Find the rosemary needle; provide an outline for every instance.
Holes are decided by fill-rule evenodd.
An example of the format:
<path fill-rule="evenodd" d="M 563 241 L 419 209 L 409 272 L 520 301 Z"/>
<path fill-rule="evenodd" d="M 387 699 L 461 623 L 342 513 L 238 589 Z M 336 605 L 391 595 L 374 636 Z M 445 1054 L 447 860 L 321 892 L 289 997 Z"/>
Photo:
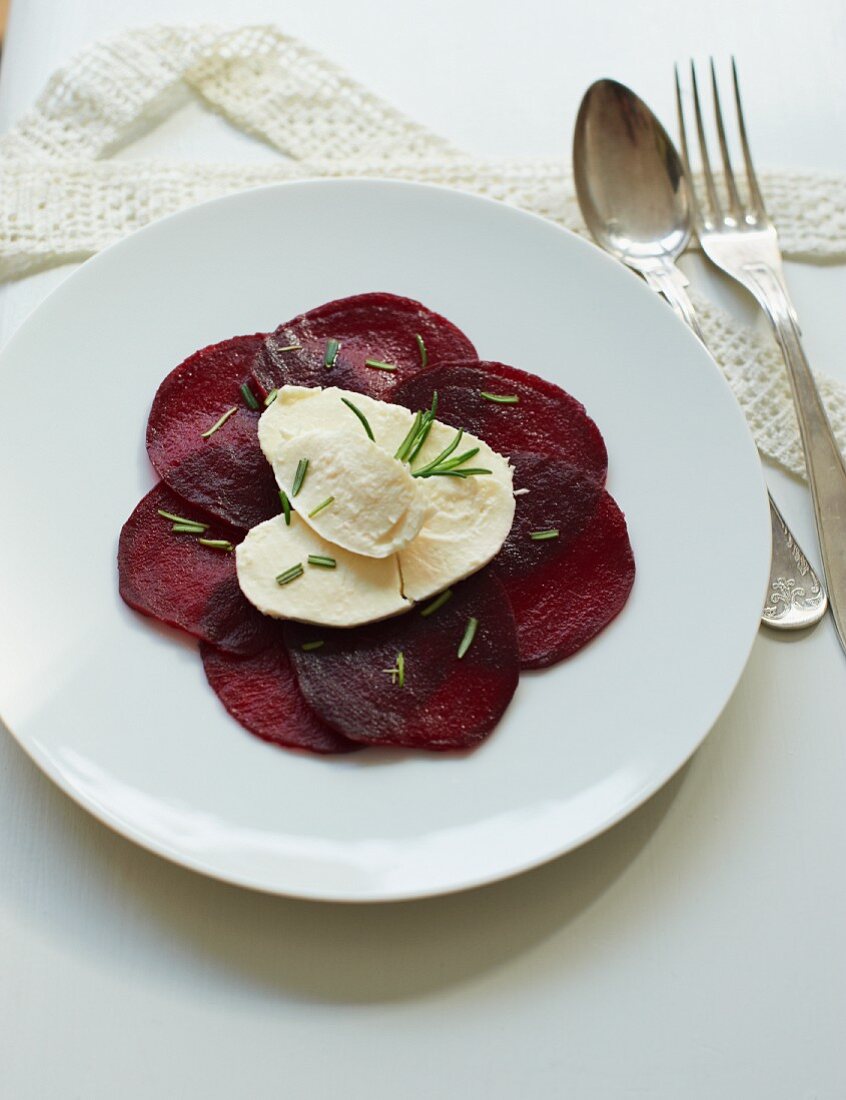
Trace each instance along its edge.
<path fill-rule="evenodd" d="M 285 491 L 280 489 L 279 494 L 286 526 L 290 526 L 291 522 L 291 507 L 289 499 Z"/>
<path fill-rule="evenodd" d="M 199 523 L 173 523 L 171 529 L 173 533 L 180 533 L 197 534 L 201 535 L 207 530 L 207 526 Z"/>
<path fill-rule="evenodd" d="M 484 398 L 494 403 L 510 405 L 519 403 L 520 399 L 518 395 L 502 395 L 480 390 L 480 395 Z"/>
<path fill-rule="evenodd" d="M 309 465 L 309 458 L 301 458 L 298 463 L 292 485 L 291 498 L 296 497 L 302 487 Z"/>
<path fill-rule="evenodd" d="M 335 559 L 331 557 L 322 555 L 308 555 L 307 560 L 310 565 L 332 569 L 336 568 L 337 563 Z"/>
<path fill-rule="evenodd" d="M 304 652 L 312 652 L 322 647 L 326 642 L 322 640 L 316 640 L 302 644 L 300 648 Z"/>
<path fill-rule="evenodd" d="M 428 363 L 428 356 L 427 349 L 422 337 L 418 334 L 416 334 L 415 339 L 419 352 L 421 361 L 421 365 L 424 369 Z"/>
<path fill-rule="evenodd" d="M 208 525 L 174 514 L 162 509 L 157 509 L 158 515 L 175 523 L 200 527 L 204 530 L 208 529 Z"/>
<path fill-rule="evenodd" d="M 304 571 L 302 563 L 298 562 L 275 577 L 277 585 L 283 586 L 289 583 L 303 575 Z"/>
<path fill-rule="evenodd" d="M 267 407 L 275 401 L 278 395 L 278 389 L 274 388 L 267 395 L 264 400 L 264 406 Z"/>
<path fill-rule="evenodd" d="M 237 412 L 237 406 L 233 406 L 224 413 L 214 425 L 205 432 L 202 433 L 202 438 L 207 439 L 213 435 L 217 431 L 225 424 L 227 420 Z"/>
<path fill-rule="evenodd" d="M 457 653 L 458 659 L 462 659 L 468 651 L 474 640 L 478 626 L 478 620 L 471 616 L 468 620 L 464 635 L 459 645 Z"/>
<path fill-rule="evenodd" d="M 420 611 L 421 617 L 427 617 L 433 614 L 451 599 L 453 593 L 451 589 L 446 589 L 424 608 Z"/>
<path fill-rule="evenodd" d="M 330 496 L 323 501 L 310 512 L 308 514 L 308 518 L 312 518 L 328 507 L 334 502 L 335 498 L 334 496 Z"/>
<path fill-rule="evenodd" d="M 375 359 L 365 359 L 365 365 L 372 368 L 391 372 L 395 372 L 398 368 L 394 365 Z"/>
<path fill-rule="evenodd" d="M 341 345 L 339 341 L 335 339 L 329 339 L 327 342 L 324 357 L 324 365 L 328 370 L 334 367 Z"/>
<path fill-rule="evenodd" d="M 228 540 L 199 538 L 197 543 L 210 548 L 230 552 L 234 550 L 234 545 Z"/>
<path fill-rule="evenodd" d="M 250 387 L 248 382 L 244 382 L 240 387 L 240 391 L 246 405 L 251 409 L 255 411 L 259 410 L 259 404 Z"/>
<path fill-rule="evenodd" d="M 361 423 L 369 439 L 375 442 L 375 438 L 369 422 L 363 412 L 352 402 L 346 398 L 341 398 L 342 403 L 346 405 L 355 415 Z"/>
<path fill-rule="evenodd" d="M 543 541 L 558 538 L 559 536 L 559 529 L 548 529 L 528 532 L 531 540 L 538 541 Z"/>

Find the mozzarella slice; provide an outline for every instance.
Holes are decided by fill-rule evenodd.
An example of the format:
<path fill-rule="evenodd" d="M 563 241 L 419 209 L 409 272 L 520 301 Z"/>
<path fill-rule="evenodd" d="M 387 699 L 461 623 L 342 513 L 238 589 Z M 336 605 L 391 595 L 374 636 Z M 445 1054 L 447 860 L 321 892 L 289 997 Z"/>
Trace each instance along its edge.
<path fill-rule="evenodd" d="M 497 554 L 510 530 L 514 517 L 513 471 L 506 459 L 475 437 L 465 434 L 450 458 L 478 447 L 478 453 L 464 464 L 468 467 L 489 469 L 491 474 L 469 476 L 464 479 L 439 475 L 415 479 L 422 484 L 430 509 L 429 516 L 416 538 L 399 553 L 404 595 L 414 601 L 423 600 L 477 571 Z M 456 430 L 436 421 L 415 466 L 418 470 L 439 455 L 455 438 Z"/>
<path fill-rule="evenodd" d="M 364 557 L 327 542 L 303 522 L 297 514 L 292 514 L 290 527 L 286 525 L 283 516 L 274 517 L 251 529 L 236 550 L 236 567 L 239 584 L 246 598 L 267 616 L 337 627 L 349 627 L 393 616 L 412 606 L 402 595 L 397 559 Z M 288 583 L 280 585 L 275 578 L 300 563 L 304 573 Z M 336 568 L 328 568 L 307 563 L 310 554 L 335 559 Z"/>
<path fill-rule="evenodd" d="M 350 551 L 372 557 L 387 557 L 408 544 L 418 533 L 429 512 L 427 495 L 421 488 L 421 479 L 412 478 L 408 468 L 373 443 L 360 428 L 355 435 L 348 430 L 318 430 L 304 431 L 277 448 L 273 458 L 273 467 L 278 484 L 288 495 L 301 518 L 322 537 Z M 307 472 L 295 498 L 293 492 L 298 466 L 308 460 Z"/>
<path fill-rule="evenodd" d="M 414 416 L 408 409 L 335 387 L 325 389 L 291 386 L 284 386 L 278 392 L 277 396 L 260 417 L 258 429 L 259 443 L 268 461 L 273 463 L 276 452 L 281 444 L 304 432 L 316 429 L 362 431 L 353 412 L 343 403 L 342 398 L 348 398 L 364 414 L 371 426 L 377 446 L 393 457 L 411 427 Z"/>

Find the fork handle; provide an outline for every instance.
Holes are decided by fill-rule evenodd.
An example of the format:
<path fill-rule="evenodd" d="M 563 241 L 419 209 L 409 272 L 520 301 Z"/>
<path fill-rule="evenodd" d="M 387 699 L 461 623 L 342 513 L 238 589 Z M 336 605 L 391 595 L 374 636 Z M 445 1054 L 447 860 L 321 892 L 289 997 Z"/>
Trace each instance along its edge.
<path fill-rule="evenodd" d="M 756 297 L 771 323 L 787 367 L 795 404 L 813 503 L 823 566 L 833 617 L 841 645 L 846 651 L 846 468 L 803 349 L 791 302 L 776 272 L 766 263 L 744 264 L 747 286 Z"/>

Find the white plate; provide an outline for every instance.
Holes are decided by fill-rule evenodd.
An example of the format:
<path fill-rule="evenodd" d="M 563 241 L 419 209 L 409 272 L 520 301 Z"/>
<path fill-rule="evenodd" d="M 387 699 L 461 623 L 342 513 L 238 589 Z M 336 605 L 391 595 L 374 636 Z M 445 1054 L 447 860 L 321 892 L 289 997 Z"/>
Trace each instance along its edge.
<path fill-rule="evenodd" d="M 768 574 L 769 522 L 760 467 L 746 424 L 724 381 L 700 345 L 645 286 L 590 245 L 545 221 L 496 203 L 437 188 L 395 183 L 342 180 L 274 186 L 208 203 L 149 226 L 84 265 L 37 310 L 7 347 L 1 360 L 0 457 L 4 536 L 0 542 L 0 713 L 27 752 L 64 791 L 113 828 L 166 857 L 219 878 L 269 891 L 314 898 L 364 901 L 437 894 L 503 877 L 569 850 L 616 822 L 663 784 L 700 744 L 736 685 L 757 629 Z M 559 383 L 583 401 L 603 432 L 610 454 L 609 487 L 626 514 L 639 572 L 623 614 L 589 647 L 554 669 L 522 676 L 516 696 L 493 737 L 466 757 L 380 750 L 329 760 L 280 750 L 249 736 L 224 711 L 207 685 L 193 643 L 131 612 L 118 598 L 115 556 L 119 527 L 154 479 L 144 451 L 145 420 L 154 391 L 168 370 L 196 348 L 238 333 L 260 331 L 332 298 L 381 289 L 420 299 L 461 326 L 485 357 L 509 362 Z"/>

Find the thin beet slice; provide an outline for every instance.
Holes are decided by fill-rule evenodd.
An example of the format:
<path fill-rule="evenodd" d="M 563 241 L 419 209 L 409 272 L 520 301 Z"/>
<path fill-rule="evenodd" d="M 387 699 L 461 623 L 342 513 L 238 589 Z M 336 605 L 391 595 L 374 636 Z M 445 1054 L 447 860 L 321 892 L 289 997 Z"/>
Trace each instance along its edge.
<path fill-rule="evenodd" d="M 278 491 L 272 472 L 258 445 L 257 426 L 260 410 L 249 409 L 240 388 L 244 382 L 252 386 L 251 366 L 264 339 L 264 333 L 233 338 L 199 350 L 174 369 L 161 384 L 154 399 L 147 427 L 147 449 L 151 462 L 164 481 L 182 497 L 238 527 L 251 527 L 279 511 Z M 231 407 L 237 410 L 210 437 L 203 436 Z"/>
<path fill-rule="evenodd" d="M 348 738 L 363 744 L 398 745 L 433 750 L 468 748 L 480 742 L 496 725 L 516 689 L 518 678 L 518 653 L 514 618 L 501 582 L 490 573 L 476 575 L 455 588 L 451 600 L 425 618 L 418 608 L 395 619 L 350 630 L 329 630 L 286 622 L 285 634 L 300 688 L 307 703 L 322 720 Z M 456 653 L 472 616 L 479 622 L 475 638 L 462 659 Z M 399 653 L 404 655 L 404 685 L 392 681 L 389 670 L 396 667 Z M 322 639 L 323 646 L 306 652 L 301 646 Z"/>
<path fill-rule="evenodd" d="M 506 546 L 488 568 L 501 577 L 516 618 L 521 668 L 547 667 L 575 653 L 607 626 L 623 609 L 634 582 L 635 565 L 624 516 L 610 495 L 601 489 L 591 512 L 587 507 L 591 496 L 582 483 L 563 477 L 559 482 L 560 491 L 571 496 L 570 504 L 556 502 L 549 482 L 544 496 L 534 490 L 518 500 L 517 516 Z M 531 541 L 525 528 L 530 524 L 559 525 L 563 536 L 568 515 L 573 517 L 579 533 L 558 539 Z M 525 500 L 524 517 L 519 516 Z M 531 527 L 537 531 L 549 527 Z"/>
<path fill-rule="evenodd" d="M 251 654 L 267 646 L 279 627 L 249 604 L 238 587 L 233 553 L 199 544 L 197 535 L 173 533 L 171 521 L 158 514 L 158 508 L 184 518 L 210 524 L 201 537 L 224 540 L 237 544 L 243 533 L 225 524 L 180 498 L 163 483 L 159 483 L 138 504 L 121 531 L 118 554 L 119 590 L 124 601 L 134 609 L 232 653 Z"/>
<path fill-rule="evenodd" d="M 346 753 L 360 747 L 330 729 L 308 707 L 298 687 L 286 648 L 280 638 L 257 654 L 243 657 L 226 653 L 206 643 L 201 643 L 200 650 L 208 682 L 230 715 L 252 734 L 266 741 L 289 748 L 302 749 L 321 754 Z"/>
<path fill-rule="evenodd" d="M 594 516 L 603 492 L 602 486 L 594 479 L 562 460 L 531 452 L 516 452 L 509 457 L 514 468 L 515 512 L 510 532 L 494 561 L 497 574 L 508 587 L 508 580 L 534 574 L 549 563 L 552 557 L 564 554 L 568 546 L 585 528 Z"/>
<path fill-rule="evenodd" d="M 397 385 L 424 368 L 423 355 L 416 336 L 424 342 L 426 361 L 431 364 L 454 358 L 476 359 L 475 349 L 465 335 L 453 324 L 416 301 L 386 293 L 367 293 L 330 302 L 292 319 L 268 337 L 254 364 L 254 377 L 265 393 L 282 385 L 319 386 L 333 385 L 386 400 Z M 393 371 L 366 366 L 368 358 L 396 367 Z M 327 349 L 328 341 L 338 341 L 337 355 Z"/>
<path fill-rule="evenodd" d="M 607 451 L 599 430 L 578 401 L 559 387 L 534 375 L 497 362 L 473 361 L 447 363 L 426 370 L 396 387 L 390 399 L 415 411 L 430 407 L 434 391 L 438 394 L 437 416 L 439 420 L 478 436 L 505 456 L 520 451 L 530 451 L 559 458 L 604 484 L 607 470 Z M 484 397 L 483 393 L 520 399 L 515 403 L 500 403 Z"/>

